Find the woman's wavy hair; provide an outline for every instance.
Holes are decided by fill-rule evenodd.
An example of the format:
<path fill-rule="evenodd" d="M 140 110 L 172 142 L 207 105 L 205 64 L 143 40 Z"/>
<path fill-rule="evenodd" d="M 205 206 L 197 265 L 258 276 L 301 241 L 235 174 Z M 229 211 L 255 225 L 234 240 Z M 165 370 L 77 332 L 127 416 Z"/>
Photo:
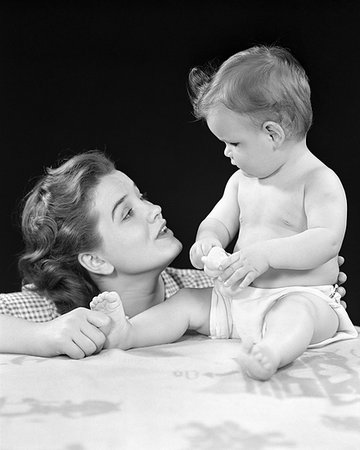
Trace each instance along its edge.
<path fill-rule="evenodd" d="M 256 126 L 260 126 L 267 120 L 275 121 L 283 127 L 287 138 L 291 137 L 300 140 L 305 137 L 312 123 L 312 110 L 310 98 L 310 88 L 307 75 L 301 65 L 286 49 L 276 46 L 256 46 L 249 49 L 235 54 L 229 58 L 216 70 L 211 66 L 204 68 L 195 67 L 191 70 L 189 76 L 189 93 L 193 108 L 195 117 L 199 119 L 206 119 L 208 113 L 216 104 L 221 103 L 234 112 L 248 116 Z"/>
<path fill-rule="evenodd" d="M 74 156 L 56 168 L 47 168 L 45 173 L 25 198 L 22 213 L 22 233 L 26 251 L 19 258 L 19 269 L 23 279 L 23 284 L 30 284 L 30 288 L 54 301 L 58 310 L 62 314 L 80 306 L 88 307 L 90 301 L 93 296 L 98 294 L 99 290 L 87 272 L 78 261 L 78 253 L 86 251 L 90 251 L 98 247 L 101 242 L 101 238 L 96 229 L 97 217 L 91 210 L 93 202 L 93 192 L 103 176 L 109 174 L 115 170 L 114 164 L 109 158 L 99 151 L 89 151 Z"/>

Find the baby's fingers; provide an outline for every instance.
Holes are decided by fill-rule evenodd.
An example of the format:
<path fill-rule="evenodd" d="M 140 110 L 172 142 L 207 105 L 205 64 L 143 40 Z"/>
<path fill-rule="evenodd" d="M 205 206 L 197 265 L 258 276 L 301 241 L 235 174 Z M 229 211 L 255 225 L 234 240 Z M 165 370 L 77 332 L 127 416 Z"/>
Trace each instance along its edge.
<path fill-rule="evenodd" d="M 207 242 L 204 242 L 200 244 L 200 251 L 201 257 L 207 257 L 210 251 L 214 246 L 215 248 L 215 244 Z"/>
<path fill-rule="evenodd" d="M 204 256 L 202 252 L 201 248 L 198 244 L 194 244 L 191 249 L 190 252 L 190 259 L 193 266 L 198 269 L 202 269 L 203 268 L 203 264 L 201 260 L 202 257 Z"/>
<path fill-rule="evenodd" d="M 243 267 L 239 267 L 241 268 L 236 269 L 233 272 L 225 281 L 222 273 L 221 278 L 224 282 L 224 285 L 228 287 L 228 286 L 232 286 L 236 283 L 244 278 L 247 274 L 247 272 L 245 268 Z"/>
<path fill-rule="evenodd" d="M 252 271 L 247 274 L 244 279 L 239 286 L 241 288 L 245 288 L 249 286 L 256 278 L 256 276 L 255 272 Z"/>
<path fill-rule="evenodd" d="M 235 264 L 234 271 L 239 265 L 240 256 L 239 252 L 237 252 L 235 253 L 230 255 L 226 258 L 223 259 L 220 264 L 219 269 L 224 271 L 224 273 L 227 269 L 231 269 L 231 267 L 234 263 Z"/>

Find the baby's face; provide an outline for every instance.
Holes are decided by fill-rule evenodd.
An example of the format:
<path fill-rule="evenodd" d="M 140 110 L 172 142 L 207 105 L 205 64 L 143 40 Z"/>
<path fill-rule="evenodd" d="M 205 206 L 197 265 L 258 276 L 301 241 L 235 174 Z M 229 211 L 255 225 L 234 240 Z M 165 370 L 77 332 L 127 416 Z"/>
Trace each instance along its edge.
<path fill-rule="evenodd" d="M 219 140 L 225 143 L 225 147 L 224 154 L 231 159 L 231 163 L 241 169 L 244 174 L 251 177 L 264 178 L 269 176 L 279 168 L 279 162 L 277 156 L 274 152 L 274 146 L 271 137 L 260 127 L 256 127 L 249 117 L 231 111 L 222 104 L 217 104 L 209 113 L 207 117 L 207 123 L 210 130 Z"/>

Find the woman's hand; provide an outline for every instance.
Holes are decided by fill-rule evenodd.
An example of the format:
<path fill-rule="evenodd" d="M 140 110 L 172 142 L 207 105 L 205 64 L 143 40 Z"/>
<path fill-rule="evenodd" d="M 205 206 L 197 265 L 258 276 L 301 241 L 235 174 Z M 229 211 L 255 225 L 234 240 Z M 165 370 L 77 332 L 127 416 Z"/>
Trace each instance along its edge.
<path fill-rule="evenodd" d="M 110 317 L 99 311 L 94 311 L 84 308 L 77 308 L 51 321 L 42 323 L 43 348 L 41 353 L 45 356 L 49 356 L 66 355 L 74 359 L 80 359 L 98 352 L 103 348 L 106 338 L 106 330 L 108 326 L 110 332 Z"/>
<path fill-rule="evenodd" d="M 347 278 L 346 274 L 345 273 L 340 271 L 338 275 L 337 284 L 338 284 L 337 291 L 341 297 L 344 297 L 346 294 L 346 289 L 343 287 L 341 285 L 346 282 Z M 338 257 L 338 262 L 340 268 L 344 263 L 345 259 L 341 256 Z M 347 306 L 345 301 L 341 300 L 341 304 L 346 308 Z"/>

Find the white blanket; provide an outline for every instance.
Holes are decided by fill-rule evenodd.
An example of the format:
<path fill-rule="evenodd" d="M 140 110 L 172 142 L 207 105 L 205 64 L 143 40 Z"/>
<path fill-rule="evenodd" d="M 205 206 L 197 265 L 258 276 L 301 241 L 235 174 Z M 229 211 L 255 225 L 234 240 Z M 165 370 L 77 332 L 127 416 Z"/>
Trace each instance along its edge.
<path fill-rule="evenodd" d="M 144 450 L 183 450 L 187 449 L 212 450 L 314 449 L 355 450 L 360 449 L 360 339 L 338 342 L 323 348 L 308 351 L 291 365 L 281 370 L 268 382 L 255 381 L 242 374 L 239 362 L 240 346 L 238 340 L 213 340 L 199 336 L 187 336 L 178 343 L 128 351 L 107 350 L 78 362 L 62 356 L 50 359 L 19 355 L 0 355 L 0 446 L 1 450 Z"/>

